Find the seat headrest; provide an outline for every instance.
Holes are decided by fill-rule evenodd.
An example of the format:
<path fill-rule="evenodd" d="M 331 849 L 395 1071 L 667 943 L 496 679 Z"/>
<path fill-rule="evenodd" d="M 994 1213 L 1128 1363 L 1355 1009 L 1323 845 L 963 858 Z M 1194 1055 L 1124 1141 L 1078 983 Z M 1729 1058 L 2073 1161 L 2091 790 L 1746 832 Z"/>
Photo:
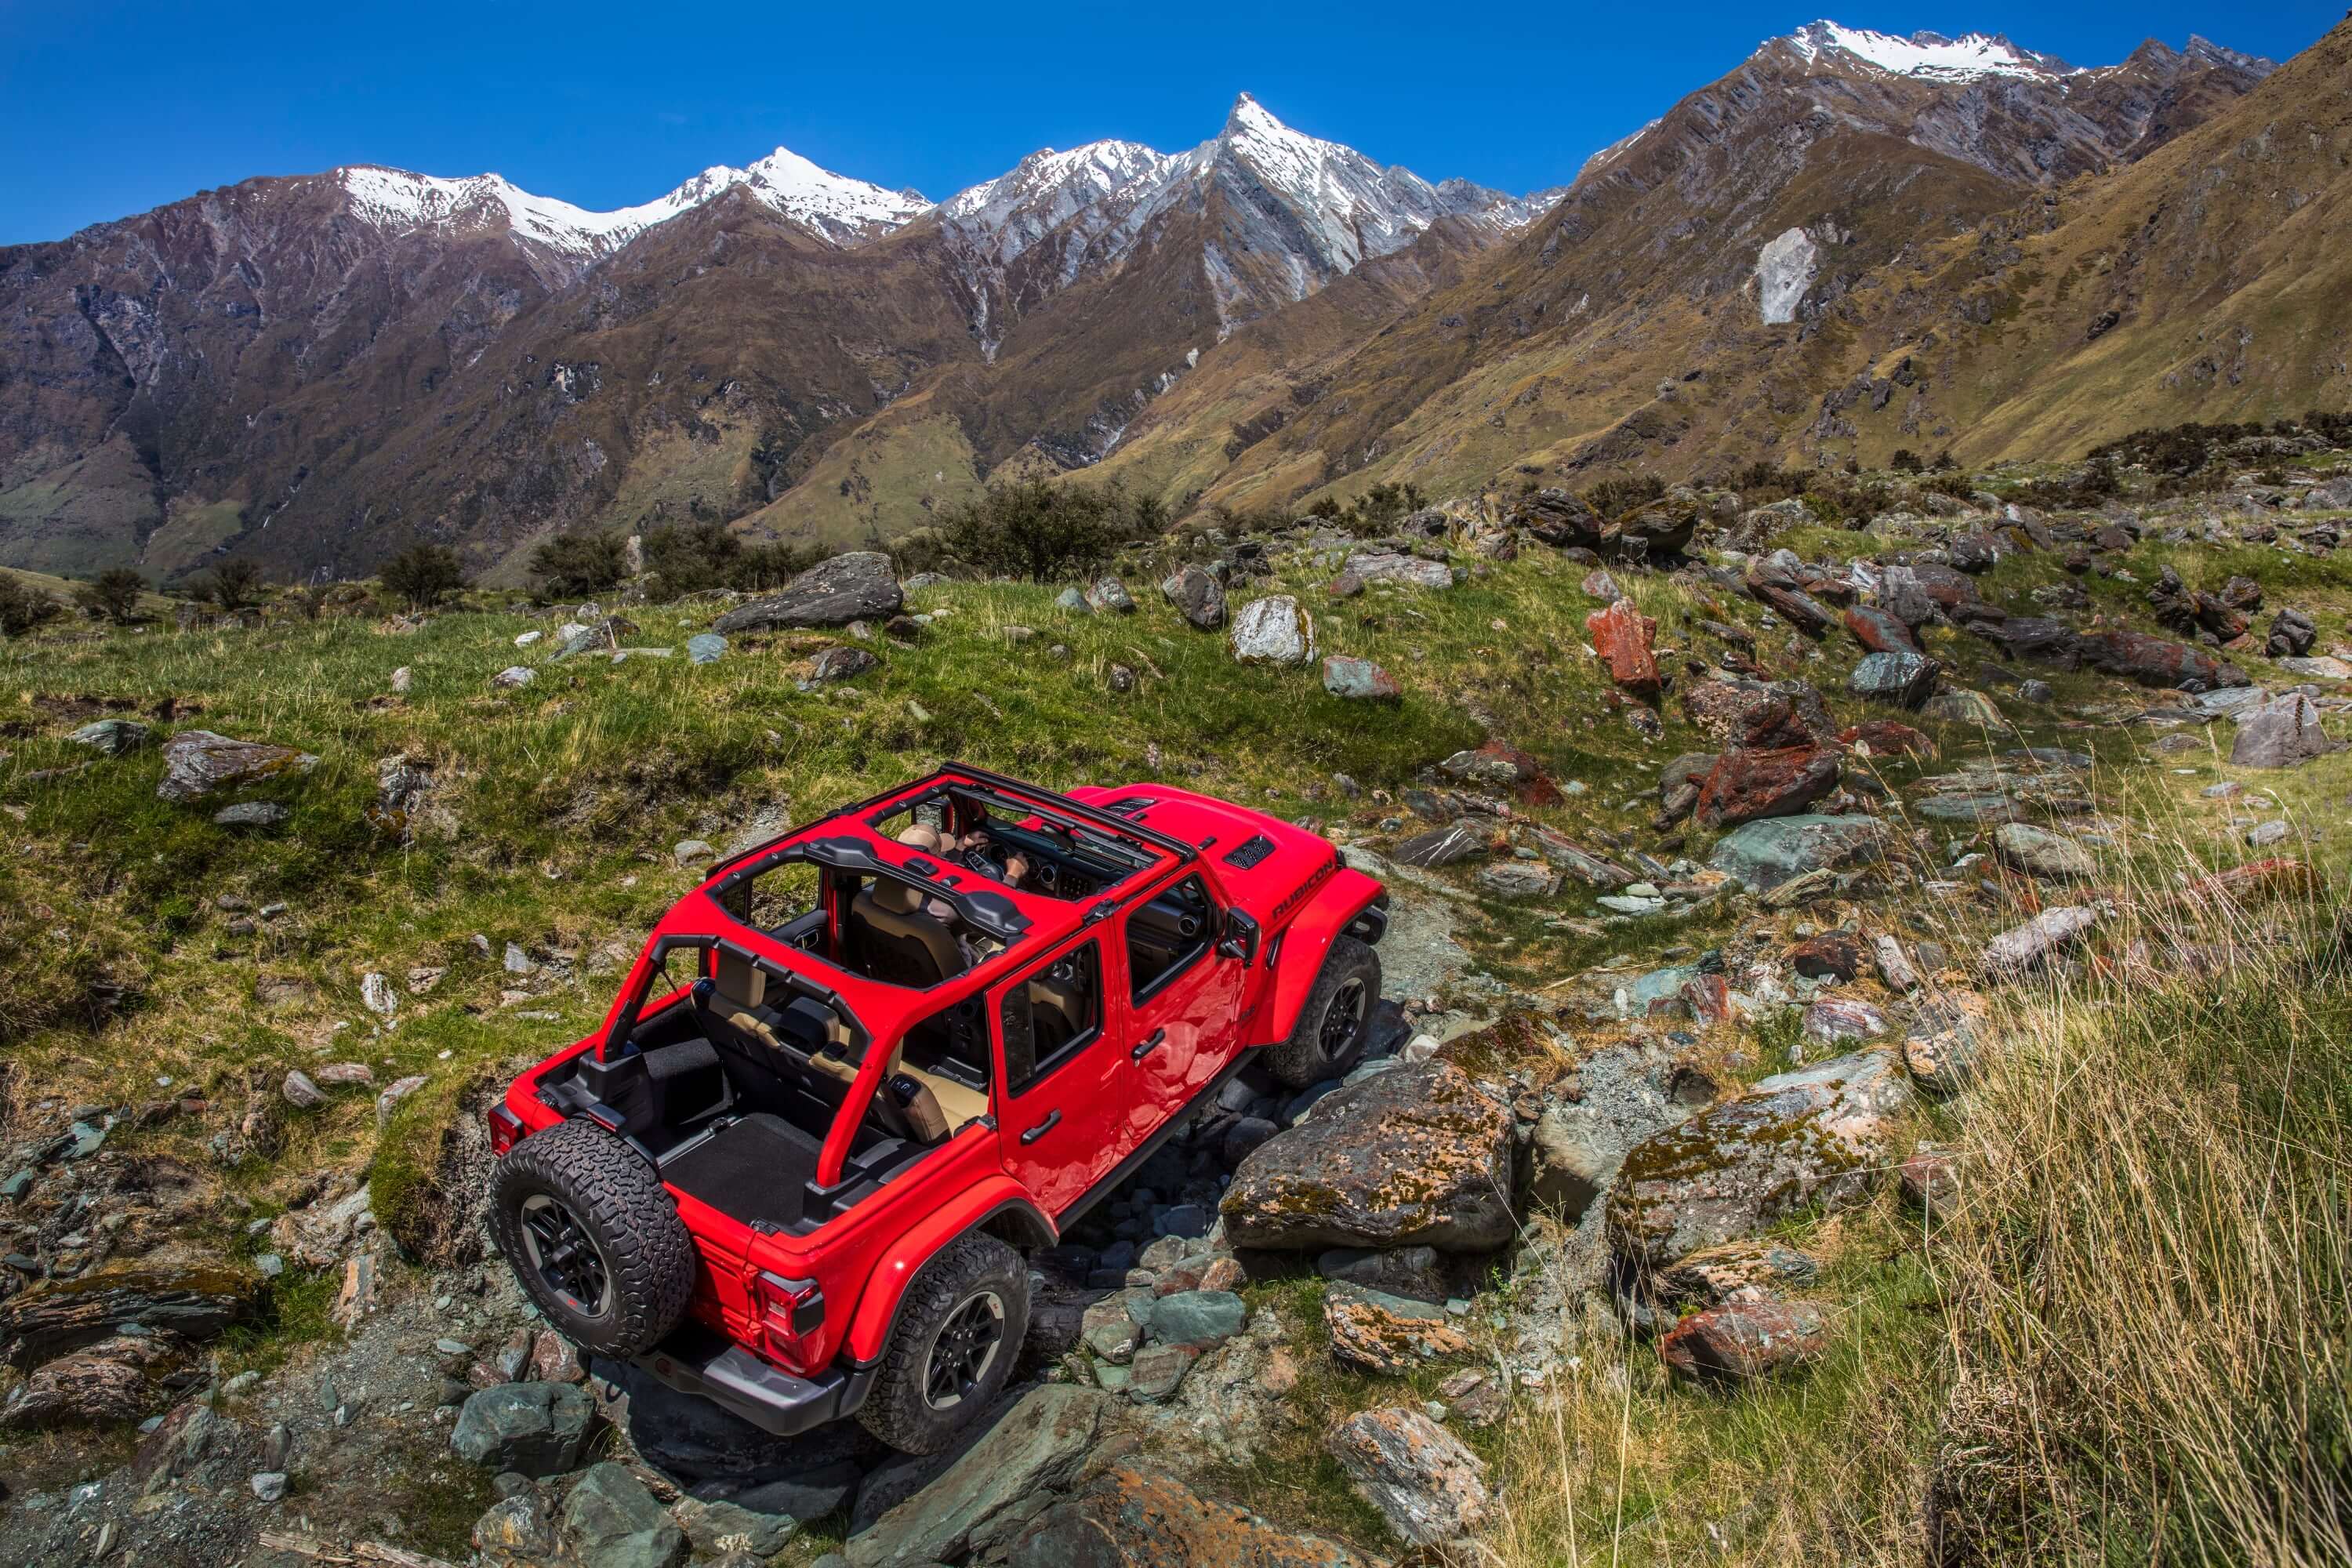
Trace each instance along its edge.
<path fill-rule="evenodd" d="M 717 955 L 715 969 L 715 989 L 723 996 L 739 1006 L 747 1009 L 758 1008 L 763 1004 L 766 981 L 765 973 L 747 959 L 721 949 Z"/>
<path fill-rule="evenodd" d="M 915 889 L 892 878 L 877 877 L 871 893 L 877 906 L 887 912 L 903 915 L 915 913 L 919 907 L 920 896 Z"/>

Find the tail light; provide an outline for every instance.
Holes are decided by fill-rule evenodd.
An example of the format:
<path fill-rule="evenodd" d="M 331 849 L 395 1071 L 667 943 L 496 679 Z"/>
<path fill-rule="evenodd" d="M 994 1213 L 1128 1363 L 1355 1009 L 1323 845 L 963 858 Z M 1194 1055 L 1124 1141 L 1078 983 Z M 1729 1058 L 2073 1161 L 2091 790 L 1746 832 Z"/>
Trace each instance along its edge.
<path fill-rule="evenodd" d="M 502 1156 L 526 1135 L 527 1130 L 521 1121 L 501 1100 L 492 1104 L 485 1114 L 493 1156 Z"/>
<path fill-rule="evenodd" d="M 755 1290 L 761 1310 L 761 1324 L 770 1352 L 795 1369 L 805 1366 L 805 1343 L 822 1326 L 824 1320 L 824 1303 L 819 1285 L 814 1279 L 791 1279 L 764 1269 L 755 1275 Z"/>

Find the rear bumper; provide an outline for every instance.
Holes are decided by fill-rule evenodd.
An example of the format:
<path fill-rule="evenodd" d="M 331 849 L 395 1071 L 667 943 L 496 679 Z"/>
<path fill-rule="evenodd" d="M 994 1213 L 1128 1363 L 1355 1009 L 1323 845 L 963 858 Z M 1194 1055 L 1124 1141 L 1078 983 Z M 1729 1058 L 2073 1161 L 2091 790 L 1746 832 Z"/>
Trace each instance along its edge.
<path fill-rule="evenodd" d="M 674 1335 L 651 1351 L 632 1358 L 633 1363 L 673 1390 L 707 1399 L 773 1436 L 791 1436 L 854 1414 L 865 1403 L 876 1369 L 831 1367 L 807 1379 L 783 1371 L 745 1348 L 704 1331 L 689 1329 Z"/>

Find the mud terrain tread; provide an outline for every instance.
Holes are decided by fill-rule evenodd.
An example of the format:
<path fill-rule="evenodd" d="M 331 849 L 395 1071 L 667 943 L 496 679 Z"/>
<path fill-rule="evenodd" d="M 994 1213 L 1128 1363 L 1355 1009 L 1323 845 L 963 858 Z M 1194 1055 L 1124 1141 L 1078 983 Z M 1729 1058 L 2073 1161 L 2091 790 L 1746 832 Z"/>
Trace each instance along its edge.
<path fill-rule="evenodd" d="M 1292 1089 L 1304 1089 L 1328 1079 L 1343 1077 L 1360 1062 L 1369 1041 L 1381 994 L 1381 967 L 1377 952 L 1368 943 L 1343 934 L 1334 940 L 1289 1038 L 1271 1047 L 1265 1053 L 1265 1066 L 1279 1081 Z M 1355 1041 L 1337 1060 L 1325 1058 L 1318 1038 L 1321 1019 L 1338 989 L 1350 975 L 1360 975 L 1366 985 L 1368 1001 L 1364 1023 Z"/>
<path fill-rule="evenodd" d="M 951 1444 L 968 1418 L 982 1413 L 1008 1381 L 1024 1346 L 1029 1313 L 1027 1267 L 1020 1253 L 1006 1243 L 984 1233 L 969 1232 L 938 1252 L 909 1284 L 868 1395 L 857 1413 L 859 1420 L 876 1437 L 897 1451 L 919 1456 L 938 1453 Z M 992 1274 L 1003 1278 L 1006 1317 L 1004 1344 L 992 1374 L 996 1386 L 984 1390 L 950 1421 L 929 1408 L 922 1397 L 922 1385 L 931 1342 L 954 1307 Z"/>
<path fill-rule="evenodd" d="M 576 1119 L 522 1140 L 500 1161 L 493 1215 L 498 1243 L 525 1289 L 552 1321 L 592 1351 L 613 1356 L 630 1356 L 658 1343 L 684 1316 L 697 1278 L 698 1256 L 686 1226 L 655 1173 L 619 1139 L 593 1123 Z M 536 1189 L 564 1202 L 600 1244 L 612 1278 L 614 1310 L 602 1324 L 570 1311 L 530 1275 L 520 1237 L 520 1203 Z"/>

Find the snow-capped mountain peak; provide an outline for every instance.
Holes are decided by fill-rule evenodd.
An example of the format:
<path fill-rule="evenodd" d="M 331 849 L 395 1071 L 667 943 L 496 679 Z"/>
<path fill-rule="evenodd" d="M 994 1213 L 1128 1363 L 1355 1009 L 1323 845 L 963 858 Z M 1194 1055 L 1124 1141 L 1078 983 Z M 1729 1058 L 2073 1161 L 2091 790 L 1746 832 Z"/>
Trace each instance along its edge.
<path fill-rule="evenodd" d="M 1925 30 L 1906 37 L 1845 26 L 1833 21 L 1822 20 L 1805 25 L 1782 41 L 1809 61 L 1840 54 L 1892 75 L 1950 83 L 1996 76 L 2048 77 L 2074 74 L 2074 68 L 2056 58 L 2021 48 L 2002 36 L 1971 33 L 1954 39 Z"/>
<path fill-rule="evenodd" d="M 782 147 L 746 168 L 714 165 L 653 202 L 597 212 L 523 190 L 494 173 L 467 178 L 445 178 L 373 165 L 350 166 L 334 172 L 357 217 L 391 231 L 504 223 L 515 235 L 576 260 L 593 260 L 625 244 L 637 234 L 741 185 L 772 209 L 839 245 L 857 244 L 901 227 L 930 205 L 913 191 L 894 192 L 827 171 Z"/>

